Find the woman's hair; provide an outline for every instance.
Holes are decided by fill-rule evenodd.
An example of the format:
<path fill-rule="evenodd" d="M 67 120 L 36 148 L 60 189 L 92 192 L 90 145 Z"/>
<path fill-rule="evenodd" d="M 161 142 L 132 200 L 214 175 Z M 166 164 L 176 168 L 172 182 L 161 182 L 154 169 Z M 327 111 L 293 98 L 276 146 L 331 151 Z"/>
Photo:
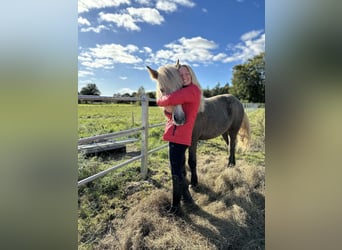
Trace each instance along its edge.
<path fill-rule="evenodd" d="M 180 65 L 178 70 L 182 67 L 183 67 L 187 68 L 191 75 L 192 83 L 196 85 L 198 85 L 196 86 L 200 89 L 201 95 L 201 100 L 199 108 L 199 112 L 202 112 L 204 109 L 204 100 L 203 93 L 200 83 L 199 83 L 195 74 L 191 67 L 188 65 L 182 64 L 184 65 Z"/>

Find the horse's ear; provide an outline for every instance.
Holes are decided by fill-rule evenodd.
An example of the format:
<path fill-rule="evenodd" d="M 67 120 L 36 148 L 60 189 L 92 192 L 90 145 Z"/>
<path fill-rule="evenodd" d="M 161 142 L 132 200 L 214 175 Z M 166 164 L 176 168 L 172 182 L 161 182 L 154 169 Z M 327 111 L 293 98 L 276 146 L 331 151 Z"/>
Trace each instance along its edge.
<path fill-rule="evenodd" d="M 176 67 L 178 70 L 180 66 L 179 62 L 179 59 L 178 59 L 175 66 L 176 66 Z"/>
<path fill-rule="evenodd" d="M 148 66 L 146 66 L 149 72 L 151 78 L 157 80 L 158 78 L 158 72 L 155 70 L 154 70 Z"/>

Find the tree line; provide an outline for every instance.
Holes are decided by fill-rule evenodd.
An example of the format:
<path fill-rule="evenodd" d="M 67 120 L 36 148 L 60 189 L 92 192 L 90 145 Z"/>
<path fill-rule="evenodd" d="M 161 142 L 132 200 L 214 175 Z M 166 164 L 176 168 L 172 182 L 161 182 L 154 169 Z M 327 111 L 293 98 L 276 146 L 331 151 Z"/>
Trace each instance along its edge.
<path fill-rule="evenodd" d="M 231 84 L 227 83 L 223 86 L 219 83 L 216 84 L 214 88 L 210 89 L 209 88 L 203 89 L 203 94 L 205 97 L 209 97 L 228 93 L 232 94 L 238 98 L 243 102 L 261 103 L 265 103 L 265 53 L 263 52 L 258 55 L 248 60 L 243 64 L 239 64 L 233 67 L 233 75 Z M 95 83 L 90 83 L 83 87 L 79 93 L 81 95 L 100 95 L 101 93 L 97 87 Z M 144 87 L 140 87 L 138 91 L 131 94 L 127 93 L 123 94 L 113 94 L 113 97 L 139 97 L 143 93 L 145 93 Z M 156 98 L 156 92 L 145 92 L 151 98 L 154 99 Z"/>

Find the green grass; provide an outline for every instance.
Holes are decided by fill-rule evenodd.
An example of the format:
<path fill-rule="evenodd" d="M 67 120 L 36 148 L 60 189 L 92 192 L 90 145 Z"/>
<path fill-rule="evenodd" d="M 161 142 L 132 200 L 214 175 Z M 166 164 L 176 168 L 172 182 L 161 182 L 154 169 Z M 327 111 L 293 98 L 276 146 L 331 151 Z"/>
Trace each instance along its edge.
<path fill-rule="evenodd" d="M 136 104 L 78 104 L 78 130 L 79 138 L 81 138 L 120 131 L 138 127 L 142 126 L 141 125 L 141 106 L 137 106 Z M 163 122 L 165 120 L 164 116 L 159 107 L 149 107 L 149 125 Z"/>
<path fill-rule="evenodd" d="M 165 249 L 169 248 L 190 249 L 196 248 L 201 249 L 264 249 L 264 194 L 265 148 L 264 109 L 248 112 L 252 134 L 252 140 L 250 150 L 246 152 L 238 151 L 236 155 L 237 161 L 237 167 L 230 169 L 225 167 L 228 157 L 226 145 L 221 137 L 198 143 L 198 171 L 200 186 L 199 192 L 191 192 L 200 210 L 192 211 L 185 208 L 186 215 L 179 218 L 168 217 L 165 213 L 165 206 L 171 201 L 171 178 L 170 174 L 167 148 L 148 156 L 148 176 L 146 180 L 142 180 L 140 176 L 140 160 L 132 163 L 103 177 L 78 188 L 78 239 L 79 249 L 127 249 L 131 248 L 142 249 Z M 79 138 L 139 127 L 141 122 L 141 107 L 135 105 L 113 104 L 79 105 Z M 127 154 L 100 156 L 87 158 L 79 153 L 79 180 L 84 178 L 114 165 L 131 157 L 132 152 L 139 151 L 139 144 L 127 145 Z M 149 150 L 164 143 L 161 139 L 164 127 L 149 129 Z M 165 118 L 159 107 L 150 107 L 149 112 L 149 123 L 154 124 L 164 122 Z M 132 113 L 134 118 L 132 122 Z"/>

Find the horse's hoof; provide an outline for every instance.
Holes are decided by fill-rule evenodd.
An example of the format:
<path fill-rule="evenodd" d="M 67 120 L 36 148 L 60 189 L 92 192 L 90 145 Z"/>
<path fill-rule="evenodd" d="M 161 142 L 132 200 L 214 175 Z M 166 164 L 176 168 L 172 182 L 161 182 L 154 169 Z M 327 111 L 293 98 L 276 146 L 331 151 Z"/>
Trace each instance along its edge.
<path fill-rule="evenodd" d="M 192 185 L 194 184 L 190 184 L 189 187 L 189 188 L 195 192 L 196 192 L 200 189 L 199 188 L 198 184 Z"/>
<path fill-rule="evenodd" d="M 198 186 L 198 182 L 191 182 L 189 185 L 189 187 L 197 187 Z"/>

